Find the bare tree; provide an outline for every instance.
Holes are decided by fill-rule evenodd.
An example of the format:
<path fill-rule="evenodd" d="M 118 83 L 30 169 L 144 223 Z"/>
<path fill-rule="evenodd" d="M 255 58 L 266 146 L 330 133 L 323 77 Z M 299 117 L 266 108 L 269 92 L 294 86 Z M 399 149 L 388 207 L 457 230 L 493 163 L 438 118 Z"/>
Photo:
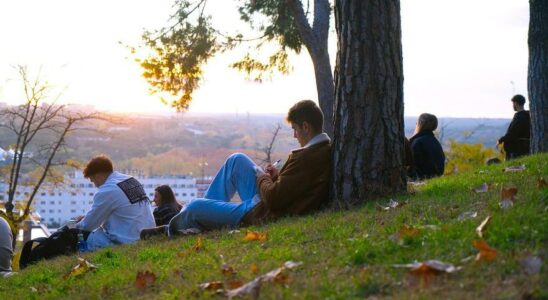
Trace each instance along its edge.
<path fill-rule="evenodd" d="M 58 159 L 58 155 L 62 150 L 66 150 L 66 138 L 76 130 L 96 130 L 80 126 L 85 120 L 100 119 L 106 119 L 99 113 L 70 112 L 64 105 L 57 105 L 56 100 L 60 98 L 61 92 L 49 102 L 52 88 L 46 81 L 41 80 L 40 74 L 34 79 L 30 79 L 28 69 L 23 66 L 17 66 L 22 81 L 25 95 L 25 102 L 21 105 L 9 107 L 0 112 L 0 117 L 3 121 L 0 125 L 15 134 L 16 142 L 8 147 L 14 152 L 8 170 L 8 198 L 5 204 L 5 212 L 0 211 L 0 216 L 7 220 L 13 232 L 16 233 L 21 224 L 29 215 L 32 203 L 41 186 L 48 176 L 52 176 L 52 169 L 59 166 L 75 165 L 69 160 Z M 24 201 L 23 212 L 14 213 L 14 204 L 16 192 L 20 185 L 25 166 L 38 167 L 39 175 L 33 185 L 29 198 Z"/>
<path fill-rule="evenodd" d="M 260 148 L 259 150 L 265 156 L 261 157 L 257 157 L 261 162 L 263 164 L 269 164 L 272 162 L 271 155 L 274 148 L 274 145 L 277 137 L 281 128 L 281 126 L 278 122 L 275 129 L 273 132 L 272 137 L 269 144 L 264 147 Z"/>

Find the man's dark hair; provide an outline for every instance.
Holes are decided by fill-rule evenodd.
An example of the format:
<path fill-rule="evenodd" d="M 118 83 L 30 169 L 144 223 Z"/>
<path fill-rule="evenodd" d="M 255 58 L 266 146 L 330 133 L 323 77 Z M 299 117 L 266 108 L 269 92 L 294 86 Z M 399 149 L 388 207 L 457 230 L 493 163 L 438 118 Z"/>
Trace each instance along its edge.
<path fill-rule="evenodd" d="M 112 173 L 113 171 L 113 167 L 112 162 L 108 156 L 104 155 L 100 155 L 92 158 L 88 163 L 83 172 L 84 178 L 88 178 L 98 173 L 106 172 L 104 173 Z"/>
<path fill-rule="evenodd" d="M 323 114 L 320 108 L 316 104 L 316 103 L 310 100 L 301 100 L 292 106 L 289 110 L 287 114 L 286 120 L 291 123 L 298 124 L 296 125 L 302 126 L 303 122 L 306 122 L 310 124 L 315 132 L 320 133 L 323 131 Z"/>
<path fill-rule="evenodd" d="M 518 94 L 514 96 L 513 96 L 511 100 L 513 102 L 515 102 L 522 106 L 524 105 L 526 101 L 524 96 L 523 96 L 519 94 Z"/>
<path fill-rule="evenodd" d="M 438 124 L 438 121 L 436 116 L 432 114 L 426 113 L 424 113 L 419 116 L 418 121 L 419 128 L 419 132 L 428 131 L 433 131 L 437 128 Z"/>

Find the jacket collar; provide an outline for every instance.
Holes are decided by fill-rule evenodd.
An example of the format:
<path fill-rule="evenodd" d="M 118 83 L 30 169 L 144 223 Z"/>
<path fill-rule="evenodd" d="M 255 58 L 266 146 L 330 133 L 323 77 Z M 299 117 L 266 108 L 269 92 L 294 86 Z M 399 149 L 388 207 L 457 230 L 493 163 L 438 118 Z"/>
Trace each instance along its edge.
<path fill-rule="evenodd" d="M 308 143 L 301 148 L 293 149 L 292 152 L 294 152 L 302 150 L 310 147 L 317 144 L 324 142 L 331 142 L 331 140 L 327 134 L 325 133 L 320 133 L 312 138 Z"/>

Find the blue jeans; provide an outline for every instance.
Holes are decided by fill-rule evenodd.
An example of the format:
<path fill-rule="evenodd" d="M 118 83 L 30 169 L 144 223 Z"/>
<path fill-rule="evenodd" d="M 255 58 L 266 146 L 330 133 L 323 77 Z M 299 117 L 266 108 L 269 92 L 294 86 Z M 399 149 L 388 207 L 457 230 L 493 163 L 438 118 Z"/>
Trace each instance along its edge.
<path fill-rule="evenodd" d="M 171 219 L 168 228 L 168 234 L 171 235 L 176 231 L 192 228 L 197 228 L 201 230 L 208 230 L 217 229 L 225 227 L 237 227 L 244 215 L 252 209 L 260 200 L 259 194 L 256 182 L 256 174 L 254 168 L 256 165 L 249 157 L 241 153 L 235 153 L 228 158 L 218 172 L 208 189 L 204 198 L 195 199 L 188 204 L 182 211 Z M 238 203 L 229 202 L 237 190 L 242 201 Z"/>

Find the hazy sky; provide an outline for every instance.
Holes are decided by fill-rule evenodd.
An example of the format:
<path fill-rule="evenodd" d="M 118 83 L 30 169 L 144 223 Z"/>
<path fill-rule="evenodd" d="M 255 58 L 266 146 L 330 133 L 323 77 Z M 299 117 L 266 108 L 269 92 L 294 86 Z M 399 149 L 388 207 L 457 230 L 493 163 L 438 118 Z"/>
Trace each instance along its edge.
<path fill-rule="evenodd" d="M 137 44 L 144 28 L 153 29 L 165 25 L 174 0 L 100 0 L 90 1 L 68 0 L 0 0 L 0 35 L 2 39 L 0 50 L 0 102 L 14 103 L 21 100 L 21 86 L 13 65 L 24 64 L 35 72 L 42 66 L 42 73 L 49 82 L 59 87 L 66 87 L 63 98 L 64 102 L 92 104 L 101 109 L 124 111 L 152 112 L 169 111 L 156 96 L 149 96 L 147 83 L 141 77 L 142 70 L 133 60 L 127 49 L 117 43 Z M 442 116 L 465 117 L 501 117 L 510 118 L 513 113 L 509 100 L 514 93 L 521 93 L 527 96 L 527 35 L 529 15 L 528 0 L 401 0 L 404 67 L 404 87 L 405 115 L 411 116 L 426 112 Z M 259 84 L 246 81 L 244 75 L 228 68 L 228 64 L 243 54 L 235 53 L 212 59 L 205 69 L 205 78 L 190 107 L 191 112 L 284 113 L 295 100 L 317 98 L 311 60 L 304 50 L 301 55 L 292 59 L 294 70 L 289 77 L 275 76 L 272 81 Z M 215 19 L 225 28 L 238 27 L 238 15 L 227 0 L 209 0 L 209 10 L 223 17 Z M 334 27 L 331 31 L 331 55 L 334 62 L 336 51 Z"/>

